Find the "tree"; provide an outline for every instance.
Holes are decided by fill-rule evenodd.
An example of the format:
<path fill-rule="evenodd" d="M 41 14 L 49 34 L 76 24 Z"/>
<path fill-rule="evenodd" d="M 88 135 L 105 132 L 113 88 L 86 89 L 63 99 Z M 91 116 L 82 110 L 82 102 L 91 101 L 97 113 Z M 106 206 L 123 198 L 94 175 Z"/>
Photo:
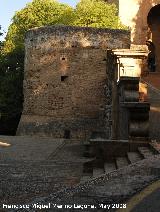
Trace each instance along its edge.
<path fill-rule="evenodd" d="M 15 134 L 18 124 L 22 110 L 23 98 L 23 64 L 24 56 L 23 51 L 21 51 L 15 50 L 11 52 L 6 54 L 1 54 L 0 59 L 0 112 L 1 116 L 0 123 L 0 133 L 13 134 L 11 135 Z"/>
<path fill-rule="evenodd" d="M 0 40 L 0 53 L 1 55 L 1 51 L 3 46 L 3 41 Z M 1 24 L 0 26 L 0 38 L 3 34 L 1 27 Z"/>
<path fill-rule="evenodd" d="M 65 4 L 60 3 L 54 0 L 33 0 L 32 2 L 26 5 L 26 7 L 15 13 L 15 14 L 12 19 L 12 23 L 9 28 L 7 33 L 5 45 L 4 50 L 5 52 L 9 52 L 16 48 L 24 49 L 24 36 L 26 32 L 27 31 L 32 28 L 37 27 L 48 25 L 64 24 L 65 25 L 69 24 L 73 18 L 73 8 Z"/>
<path fill-rule="evenodd" d="M 75 19 L 73 23 L 74 26 L 85 26 L 89 27 L 108 28 L 124 28 L 124 26 L 120 23 L 119 18 L 117 14 L 117 8 L 115 4 L 109 4 L 101 0 L 81 0 L 77 5 L 75 11 Z"/>
<path fill-rule="evenodd" d="M 24 8 L 17 12 L 15 14 L 12 19 L 12 23 L 8 30 L 4 47 L 4 52 L 9 52 L 17 48 L 24 49 L 24 36 L 27 31 L 32 28 L 37 27 L 49 25 L 55 25 L 59 24 L 63 25 L 82 26 L 92 27 L 109 28 L 125 28 L 120 22 L 117 13 L 117 9 L 115 4 L 109 4 L 101 0 L 81 0 L 77 5 L 75 9 L 65 4 L 60 3 L 55 0 L 34 0 L 28 4 Z"/>

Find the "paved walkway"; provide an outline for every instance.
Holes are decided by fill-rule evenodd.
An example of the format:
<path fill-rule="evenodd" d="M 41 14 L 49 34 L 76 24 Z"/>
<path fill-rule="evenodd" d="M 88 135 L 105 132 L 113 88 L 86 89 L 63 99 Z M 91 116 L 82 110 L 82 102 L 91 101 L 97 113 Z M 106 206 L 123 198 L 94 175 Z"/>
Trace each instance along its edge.
<path fill-rule="evenodd" d="M 138 194 L 131 198 L 127 203 L 127 208 L 125 209 L 121 209 L 116 212 L 156 212 L 160 211 L 160 180 L 158 181 L 157 181 L 147 187 L 142 191 Z"/>
<path fill-rule="evenodd" d="M 49 158 L 51 154 L 53 154 L 62 146 L 63 146 L 64 139 L 42 138 L 22 136 L 0 136 L 0 160 L 45 160 Z"/>
<path fill-rule="evenodd" d="M 0 204 L 0 211 L 10 211 L 8 210 L 3 210 L 3 204 L 18 204 L 25 203 L 29 202 L 37 197 L 46 196 L 57 191 L 76 184 L 79 183 L 81 174 L 83 170 L 83 162 L 87 159 L 83 157 L 81 145 L 77 142 L 69 141 L 62 139 L 58 139 L 28 136 L 0 136 Z"/>
<path fill-rule="evenodd" d="M 24 204 L 41 202 L 45 204 L 49 203 L 54 204 L 57 200 L 64 205 L 64 203 L 74 205 L 75 203 L 84 204 L 91 204 L 95 205 L 104 203 L 105 204 L 118 203 L 129 198 L 156 179 L 157 179 L 157 173 L 151 173 L 152 168 L 159 167 L 160 156 L 158 155 L 152 158 L 141 161 L 137 164 L 131 165 L 115 171 L 109 175 L 103 176 L 92 181 L 83 185 L 78 184 L 83 171 L 83 163 L 88 161 L 88 159 L 84 158 L 82 144 L 77 141 L 69 141 L 64 144 L 63 140 L 48 138 L 29 137 L 17 136 L 0 136 L 0 211 L 7 211 L 2 209 L 3 204 Z M 127 203 L 127 210 L 135 212 L 135 206 L 140 207 L 140 212 L 144 212 L 141 209 L 146 203 L 130 200 L 132 201 Z M 158 194 L 156 189 L 160 188 L 160 182 L 156 186 L 154 190 L 155 194 L 152 192 L 146 194 L 152 194 L 151 199 L 157 202 Z M 97 208 L 94 212 L 100 212 L 105 211 L 103 208 Z M 92 212 L 92 210 L 77 210 L 77 212 Z M 51 211 L 58 212 L 60 211 L 52 208 Z M 141 200 L 148 196 L 141 195 Z M 155 207 L 159 208 L 159 205 L 155 203 Z M 22 212 L 27 210 L 18 210 Z M 69 210 L 63 210 L 67 212 Z M 150 209 L 149 212 L 153 212 Z"/>

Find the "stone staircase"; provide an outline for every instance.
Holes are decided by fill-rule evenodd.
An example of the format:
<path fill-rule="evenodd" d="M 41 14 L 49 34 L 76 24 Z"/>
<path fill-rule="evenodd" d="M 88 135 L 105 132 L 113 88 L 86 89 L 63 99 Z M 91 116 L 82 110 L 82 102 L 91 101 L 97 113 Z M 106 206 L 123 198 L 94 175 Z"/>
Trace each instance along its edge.
<path fill-rule="evenodd" d="M 80 180 L 81 183 L 83 183 L 94 178 L 100 177 L 101 175 L 106 174 L 113 171 L 127 166 L 131 164 L 136 163 L 144 159 L 147 159 L 157 154 L 160 154 L 160 145 L 155 142 L 151 142 L 149 143 L 148 143 L 144 146 L 138 146 L 136 151 L 130 151 L 126 152 L 124 156 L 115 156 L 110 160 L 99 158 L 96 157 L 93 161 L 85 163 L 83 169 L 83 174 Z M 89 150 L 89 145 L 87 145 L 87 150 Z M 89 155 L 91 153 L 88 153 L 88 157 Z M 91 156 L 93 156 L 92 153 Z"/>

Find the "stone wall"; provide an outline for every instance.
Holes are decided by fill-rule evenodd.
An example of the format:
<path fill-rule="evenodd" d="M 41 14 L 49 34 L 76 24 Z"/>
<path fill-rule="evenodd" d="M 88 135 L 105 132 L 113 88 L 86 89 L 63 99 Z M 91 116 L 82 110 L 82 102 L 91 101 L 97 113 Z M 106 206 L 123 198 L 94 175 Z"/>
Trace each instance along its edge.
<path fill-rule="evenodd" d="M 130 44 L 130 34 L 128 31 L 103 29 L 88 28 L 57 26 L 58 27 L 52 26 L 32 29 L 26 34 L 25 47 L 26 54 L 25 57 L 24 95 L 24 109 L 18 129 L 17 134 L 24 135 L 24 134 L 35 135 L 71 138 L 89 138 L 94 131 L 104 131 L 104 120 L 105 96 L 106 72 L 106 52 L 108 48 L 129 48 Z"/>
<path fill-rule="evenodd" d="M 150 117 L 149 115 L 150 123 L 150 137 L 153 141 L 154 139 L 158 141 L 160 137 L 160 102 L 160 85 L 159 81 L 160 77 L 160 73 L 158 72 L 153 73 L 155 72 L 150 72 L 148 75 L 142 78 L 142 81 L 147 84 L 148 88 L 148 101 L 149 101 L 151 105 L 150 110 Z"/>

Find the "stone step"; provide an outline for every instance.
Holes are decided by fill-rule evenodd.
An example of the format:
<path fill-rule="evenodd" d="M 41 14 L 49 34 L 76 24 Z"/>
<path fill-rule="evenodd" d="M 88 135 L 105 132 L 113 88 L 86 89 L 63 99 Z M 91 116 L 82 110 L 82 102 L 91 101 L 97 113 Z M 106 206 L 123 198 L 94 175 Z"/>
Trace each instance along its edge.
<path fill-rule="evenodd" d="M 138 150 L 144 158 L 148 158 L 154 155 L 154 154 L 150 148 L 146 147 L 138 147 Z"/>
<path fill-rule="evenodd" d="M 83 183 L 92 179 L 93 178 L 89 175 L 85 175 L 81 177 L 80 182 L 81 183 Z"/>
<path fill-rule="evenodd" d="M 120 168 L 125 167 L 123 166 L 128 166 L 129 164 L 129 163 L 126 157 L 117 157 L 116 159 L 116 163 L 117 169 Z"/>
<path fill-rule="evenodd" d="M 127 156 L 129 161 L 131 162 L 129 163 L 134 163 L 141 160 L 142 159 L 141 155 L 137 152 L 127 152 Z"/>
<path fill-rule="evenodd" d="M 93 178 L 97 177 L 104 174 L 104 169 L 102 168 L 94 167 L 93 170 Z"/>
<path fill-rule="evenodd" d="M 108 162 L 106 162 L 105 161 L 104 166 L 105 173 L 108 173 L 112 171 L 116 170 L 116 166 L 114 162 L 113 163 L 109 162 L 111 163 Z"/>

